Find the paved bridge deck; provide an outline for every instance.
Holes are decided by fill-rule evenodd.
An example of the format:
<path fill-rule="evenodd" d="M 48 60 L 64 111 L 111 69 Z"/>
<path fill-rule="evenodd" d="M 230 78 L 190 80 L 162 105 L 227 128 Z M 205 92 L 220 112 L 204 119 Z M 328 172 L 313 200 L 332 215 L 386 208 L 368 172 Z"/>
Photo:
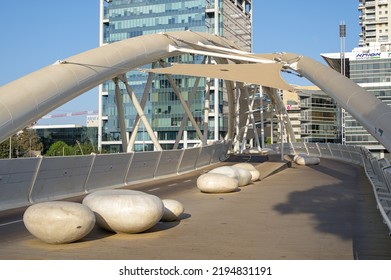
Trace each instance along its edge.
<path fill-rule="evenodd" d="M 179 259 L 186 260 L 213 259 L 230 260 L 241 259 L 296 260 L 391 259 L 391 239 L 377 209 L 371 187 L 362 168 L 341 162 L 322 159 L 320 165 L 309 167 L 293 166 L 284 169 L 282 162 L 271 162 L 255 163 L 265 178 L 251 185 L 241 188 L 240 192 L 225 194 L 205 194 L 198 191 L 195 184 L 197 178 L 203 170 L 198 170 L 175 179 L 167 178 L 137 185 L 137 189 L 154 194 L 162 198 L 172 198 L 182 202 L 186 210 L 180 222 L 161 223 L 144 233 L 136 234 L 113 234 L 95 227 L 91 233 L 79 242 L 65 245 L 49 245 L 38 240 L 28 233 L 20 219 L 24 209 L 19 209 L 0 213 L 0 259 L 143 259 L 152 260 L 165 259 L 172 260 Z M 232 157 L 230 162 L 221 163 L 226 165 L 240 159 Z M 278 174 L 267 176 L 277 170 Z M 252 161 L 258 161 L 253 156 Z"/>

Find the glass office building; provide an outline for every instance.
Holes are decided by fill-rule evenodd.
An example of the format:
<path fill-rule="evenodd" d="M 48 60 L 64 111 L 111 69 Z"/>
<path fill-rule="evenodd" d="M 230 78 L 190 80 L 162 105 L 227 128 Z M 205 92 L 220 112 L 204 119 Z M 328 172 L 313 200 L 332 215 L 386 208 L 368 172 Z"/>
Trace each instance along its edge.
<path fill-rule="evenodd" d="M 381 44 L 374 45 L 370 48 L 357 48 L 350 52 L 345 54 L 346 60 L 347 70 L 346 74 L 349 78 L 387 104 L 391 106 L 391 52 L 385 51 Z M 359 145 L 364 146 L 379 157 L 383 157 L 386 151 L 382 145 L 370 134 L 366 130 L 358 121 L 353 118 L 349 113 L 344 114 L 344 123 L 346 144 L 351 145 Z M 332 54 L 326 54 L 322 55 L 328 64 L 338 72 L 340 68 L 340 53 L 334 53 Z"/>
<path fill-rule="evenodd" d="M 68 146 L 74 146 L 78 144 L 89 143 L 96 149 L 97 141 L 96 137 L 97 135 L 97 127 L 88 127 L 77 125 L 36 125 L 31 127 L 31 129 L 35 130 L 43 145 L 43 154 L 45 154 L 49 149 L 51 145 L 59 141 L 65 142 Z"/>
<path fill-rule="evenodd" d="M 296 141 L 310 143 L 339 143 L 338 132 L 339 125 L 337 105 L 332 98 L 325 93 L 316 86 L 295 86 L 295 92 L 283 91 L 283 101 L 286 107 L 291 123 L 295 135 Z"/>
<path fill-rule="evenodd" d="M 251 0 L 101 0 L 101 33 L 100 40 L 102 45 L 133 37 L 164 32 L 189 30 L 199 32 L 215 33 L 235 42 L 238 46 L 247 51 L 251 51 L 251 31 L 252 27 Z M 144 111 L 163 149 L 172 149 L 184 112 L 180 103 L 167 78 L 163 75 L 156 75 L 152 83 L 152 87 Z M 99 148 L 114 152 L 121 152 L 121 139 L 115 95 L 115 86 L 113 82 L 107 82 L 100 87 L 100 105 L 99 112 L 100 116 L 99 139 Z M 227 121 L 226 114 L 224 110 L 225 94 L 223 83 L 218 80 L 211 80 L 211 97 L 208 139 L 218 140 L 225 135 Z M 198 124 L 202 124 L 204 115 L 203 111 L 206 81 L 201 79 L 191 108 L 194 118 Z M 148 75 L 139 71 L 132 71 L 127 74 L 128 82 L 140 101 L 145 87 Z M 132 132 L 136 113 L 128 94 L 122 94 L 126 129 L 129 137 Z M 187 102 L 195 84 L 196 78 L 185 76 L 173 76 L 177 86 L 183 97 Z M 153 149 L 153 145 L 141 124 L 133 150 L 137 151 Z M 187 147 L 200 142 L 195 131 L 189 121 L 179 147 Z M 171 63 L 202 63 L 204 58 L 196 55 L 183 55 L 162 61 L 163 65 L 167 65 Z M 150 68 L 151 64 L 143 67 Z"/>

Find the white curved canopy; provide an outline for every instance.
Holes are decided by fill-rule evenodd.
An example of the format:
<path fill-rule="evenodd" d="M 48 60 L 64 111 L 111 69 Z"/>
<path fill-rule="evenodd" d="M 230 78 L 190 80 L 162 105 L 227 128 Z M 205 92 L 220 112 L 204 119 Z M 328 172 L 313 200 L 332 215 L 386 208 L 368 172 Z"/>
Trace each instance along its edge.
<path fill-rule="evenodd" d="M 282 68 L 282 64 L 271 63 L 267 64 L 226 64 L 222 65 L 204 64 L 200 64 L 196 65 L 192 64 L 175 64 L 170 67 L 149 70 L 149 72 L 157 73 L 189 75 L 191 76 L 217 78 L 227 80 L 244 82 L 244 83 L 260 85 L 280 89 L 292 91 L 295 89 L 292 86 L 288 84 L 281 78 L 280 73 Z"/>

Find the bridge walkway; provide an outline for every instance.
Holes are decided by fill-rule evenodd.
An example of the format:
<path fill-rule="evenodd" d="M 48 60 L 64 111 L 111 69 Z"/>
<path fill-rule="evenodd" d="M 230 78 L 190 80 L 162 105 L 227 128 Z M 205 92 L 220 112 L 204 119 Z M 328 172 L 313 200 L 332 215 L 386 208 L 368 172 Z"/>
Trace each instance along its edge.
<path fill-rule="evenodd" d="M 161 223 L 146 232 L 138 234 L 115 234 L 96 228 L 81 241 L 65 245 L 51 245 L 43 243 L 29 234 L 20 220 L 22 209 L 7 214 L 15 217 L 16 221 L 0 227 L 0 259 L 81 259 L 96 260 L 100 259 L 177 260 L 233 260 L 237 259 L 296 260 L 391 259 L 391 239 L 377 209 L 371 186 L 361 167 L 332 160 L 322 159 L 320 165 L 303 167 L 293 164 L 288 168 L 288 164 L 271 160 L 265 162 L 257 161 L 257 157 L 245 158 L 231 157 L 229 161 L 219 164 L 229 165 L 242 160 L 251 160 L 259 169 L 264 178 L 254 184 L 241 188 L 239 192 L 226 194 L 207 194 L 199 192 L 195 184 L 198 176 L 214 166 L 182 175 L 175 179 L 169 178 L 138 184 L 133 188 L 154 194 L 162 198 L 171 198 L 183 202 L 186 211 L 179 222 Z M 0 217 L 0 225 L 6 219 L 4 212 Z"/>

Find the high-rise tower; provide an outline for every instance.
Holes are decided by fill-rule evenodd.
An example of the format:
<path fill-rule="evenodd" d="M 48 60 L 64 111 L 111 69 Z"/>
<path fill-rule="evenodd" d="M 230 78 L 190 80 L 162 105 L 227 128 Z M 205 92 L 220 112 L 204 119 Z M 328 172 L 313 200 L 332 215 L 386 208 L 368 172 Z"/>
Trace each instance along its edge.
<path fill-rule="evenodd" d="M 102 45 L 129 38 L 154 33 L 187 30 L 212 33 L 222 36 L 235 43 L 245 51 L 251 51 L 252 45 L 252 5 L 251 0 L 101 0 L 100 35 L 100 44 Z M 173 147 L 183 114 L 182 108 L 166 77 L 157 75 L 153 80 L 149 99 L 146 103 L 144 111 L 157 137 L 165 150 Z M 113 152 L 121 151 L 121 139 L 115 93 L 115 87 L 113 82 L 107 82 L 100 87 L 99 106 L 100 125 L 98 134 L 99 142 L 98 147 Z M 226 133 L 226 113 L 224 109 L 225 94 L 223 83 L 218 80 L 212 80 L 210 94 L 209 128 L 208 139 L 213 140 L 218 140 Z M 196 121 L 201 123 L 205 117 L 203 110 L 205 97 L 205 80 L 198 83 L 197 91 L 191 110 Z M 127 74 L 127 80 L 140 100 L 147 81 L 147 74 L 135 70 Z M 123 95 L 124 112 L 127 137 L 131 135 L 136 114 L 127 95 Z M 195 84 L 195 78 L 184 76 L 174 76 L 175 81 L 184 99 L 188 101 L 191 91 Z M 149 150 L 153 148 L 147 133 L 143 132 L 142 125 L 137 135 L 137 140 L 132 150 Z M 201 142 L 190 123 L 186 128 L 180 147 L 185 147 Z M 175 62 L 198 63 L 205 63 L 200 56 L 192 55 L 183 55 L 160 62 L 166 64 Z M 159 65 L 145 65 L 146 68 L 159 67 Z"/>
<path fill-rule="evenodd" d="M 389 30 L 389 23 L 391 23 L 391 3 L 387 0 L 359 0 L 359 4 L 358 8 L 361 13 L 359 18 L 362 29 L 360 36 L 359 47 L 355 48 L 343 56 L 346 62 L 342 66 L 341 54 L 337 53 L 323 54 L 322 56 L 329 65 L 337 71 L 342 72 L 341 68 L 346 70 L 342 73 L 387 104 L 391 106 L 391 76 L 390 72 L 391 58 L 391 30 Z M 354 118 L 349 113 L 343 115 L 344 121 L 345 143 L 349 145 L 357 145 L 364 146 L 373 153 L 381 157 L 388 153 L 382 145 Z M 368 104 L 368 110 L 372 109 L 370 104 Z"/>
<path fill-rule="evenodd" d="M 391 3 L 387 0 L 360 0 L 359 7 L 359 11 L 361 12 L 360 19 L 360 23 L 362 30 L 360 36 L 359 47 L 366 47 L 370 46 L 373 42 L 378 42 L 382 43 L 391 41 L 391 30 L 389 26 L 391 22 Z M 388 45 L 388 49 L 381 50 L 386 51 L 390 50 Z M 383 45 L 385 47 L 387 46 Z"/>

